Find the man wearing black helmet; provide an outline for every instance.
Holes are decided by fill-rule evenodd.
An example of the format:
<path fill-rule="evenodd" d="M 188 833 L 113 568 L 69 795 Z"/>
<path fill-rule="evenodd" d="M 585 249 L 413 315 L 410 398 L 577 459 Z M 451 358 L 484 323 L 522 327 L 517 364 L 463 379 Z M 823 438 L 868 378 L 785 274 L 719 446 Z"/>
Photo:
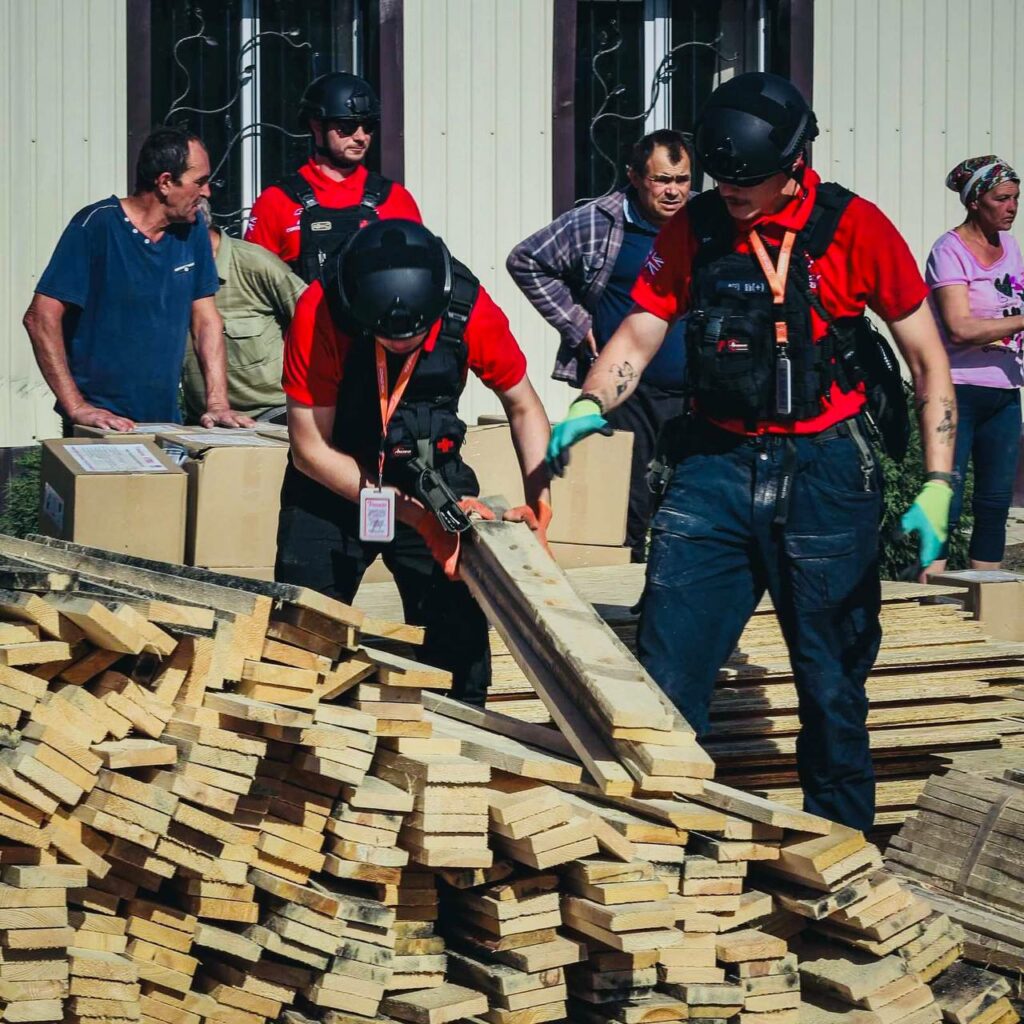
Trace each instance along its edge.
<path fill-rule="evenodd" d="M 719 188 L 694 199 L 662 229 L 632 292 L 635 306 L 595 363 L 565 420 L 553 428 L 547 459 L 555 472 L 563 472 L 572 444 L 591 433 L 607 431 L 605 413 L 628 398 L 673 321 L 688 311 L 687 348 L 693 414 L 670 458 L 671 477 L 655 520 L 637 645 L 642 662 L 699 734 L 707 734 L 713 684 L 765 590 L 771 595 L 789 651 L 799 698 L 798 765 L 806 809 L 860 830 L 871 828 L 874 814 L 874 780 L 867 733 L 865 681 L 879 647 L 878 530 L 881 512 L 880 473 L 866 430 L 864 378 L 855 338 L 864 338 L 866 305 L 887 322 L 912 374 L 917 394 L 928 481 L 902 522 L 918 534 L 922 567 L 934 559 L 947 530 L 956 405 L 948 364 L 925 298 L 928 292 L 905 241 L 876 206 L 820 179 L 806 164 L 806 147 L 818 134 L 815 116 L 791 82 L 756 72 L 731 79 L 712 94 L 696 122 L 696 153 Z"/>
<path fill-rule="evenodd" d="M 523 474 L 527 504 L 505 515 L 529 523 L 543 541 L 550 510 L 544 454 L 549 434 L 547 416 L 527 376 L 525 359 L 503 314 L 469 270 L 452 258 L 442 241 L 416 222 L 390 219 L 366 226 L 351 239 L 327 280 L 312 283 L 300 299 L 286 339 L 283 386 L 288 399 L 288 426 L 295 466 L 328 496 L 327 502 L 301 491 L 283 495 L 275 577 L 351 602 L 366 568 L 381 554 L 400 589 L 407 621 L 426 626 L 424 660 L 454 672 L 453 696 L 482 706 L 491 674 L 486 619 L 457 575 L 459 533 L 447 531 L 427 505 L 423 467 L 436 474 L 457 498 L 463 511 L 494 517 L 475 497 L 480 492 L 474 473 L 459 457 L 466 429 L 457 409 L 469 369 L 497 393 L 506 411 Z"/>
<path fill-rule="evenodd" d="M 313 152 L 308 162 L 296 172 L 264 190 L 256 200 L 251 211 L 245 239 L 264 246 L 287 263 L 308 283 L 317 278 L 326 259 L 340 248 L 361 225 L 373 220 L 396 217 L 421 221 L 415 201 L 404 187 L 366 169 L 364 162 L 381 117 L 380 101 L 369 83 L 350 73 L 332 72 L 315 79 L 306 89 L 299 106 L 299 121 L 310 134 Z"/>

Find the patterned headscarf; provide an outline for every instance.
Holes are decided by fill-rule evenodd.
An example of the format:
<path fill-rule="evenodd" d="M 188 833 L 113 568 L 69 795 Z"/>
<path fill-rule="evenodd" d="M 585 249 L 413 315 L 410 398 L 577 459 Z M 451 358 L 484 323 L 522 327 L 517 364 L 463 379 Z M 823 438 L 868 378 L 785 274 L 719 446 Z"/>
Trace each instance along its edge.
<path fill-rule="evenodd" d="M 945 180 L 946 187 L 958 194 L 962 203 L 965 207 L 998 185 L 1007 182 L 1020 183 L 1020 178 L 1009 164 L 996 155 L 991 154 L 966 159 L 951 170 Z"/>

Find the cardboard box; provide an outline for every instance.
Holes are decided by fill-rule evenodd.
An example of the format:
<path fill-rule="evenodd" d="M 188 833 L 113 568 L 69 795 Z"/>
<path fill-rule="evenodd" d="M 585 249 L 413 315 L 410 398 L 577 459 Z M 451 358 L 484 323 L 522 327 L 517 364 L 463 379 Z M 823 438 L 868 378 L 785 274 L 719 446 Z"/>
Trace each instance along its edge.
<path fill-rule="evenodd" d="M 287 425 L 281 424 L 258 424 L 255 430 L 261 436 L 278 440 L 288 444 L 289 438 Z"/>
<path fill-rule="evenodd" d="M 625 538 L 633 436 L 626 432 L 616 432 L 610 437 L 592 436 L 576 445 L 565 477 L 555 479 L 552 484 L 553 519 L 548 534 L 549 541 L 584 545 L 621 546 Z M 512 505 L 522 504 L 524 497 L 520 470 L 507 423 L 470 427 L 461 456 L 476 471 L 483 497 L 503 495 Z"/>
<path fill-rule="evenodd" d="M 43 534 L 106 550 L 175 563 L 182 562 L 185 548 L 187 476 L 152 440 L 120 438 L 116 444 L 93 438 L 73 438 L 42 441 L 40 529 Z"/>
<path fill-rule="evenodd" d="M 631 550 L 623 546 L 614 546 L 548 542 L 559 566 L 564 570 L 589 567 L 604 567 L 631 564 Z"/>
<path fill-rule="evenodd" d="M 993 638 L 1010 641 L 1024 641 L 1024 575 L 1004 570 L 964 570 L 946 572 L 928 577 L 929 583 L 950 586 L 962 586 L 966 588 L 964 606 Z"/>
<path fill-rule="evenodd" d="M 288 454 L 288 446 L 252 432 L 196 432 L 184 431 L 160 436 L 157 442 L 164 448 L 179 455 L 188 478 L 188 511 L 185 551 L 186 564 L 239 573 L 239 567 L 267 567 L 275 562 L 281 486 Z"/>
<path fill-rule="evenodd" d="M 183 429 L 181 425 L 170 423 L 137 423 L 133 430 L 126 432 L 116 431 L 112 429 L 82 425 L 75 425 L 73 431 L 73 437 L 112 438 L 137 440 L 144 439 L 153 441 L 157 435 L 174 432 Z"/>

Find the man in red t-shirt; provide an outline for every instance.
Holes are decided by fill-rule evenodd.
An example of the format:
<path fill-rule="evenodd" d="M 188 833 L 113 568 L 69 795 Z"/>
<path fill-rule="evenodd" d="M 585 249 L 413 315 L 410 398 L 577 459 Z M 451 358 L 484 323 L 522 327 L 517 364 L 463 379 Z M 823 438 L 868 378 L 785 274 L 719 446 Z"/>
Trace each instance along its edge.
<path fill-rule="evenodd" d="M 596 361 L 565 421 L 554 427 L 547 460 L 555 472 L 564 471 L 571 445 L 591 432 L 610 432 L 603 414 L 629 397 L 672 323 L 688 312 L 688 373 L 694 408 L 669 456 L 672 474 L 654 523 L 637 647 L 643 664 L 701 736 L 707 734 L 713 684 L 764 592 L 770 592 L 790 654 L 800 705 L 798 765 L 806 809 L 860 830 L 870 829 L 874 814 L 874 780 L 866 724 L 865 680 L 880 646 L 878 540 L 881 511 L 880 470 L 867 438 L 863 379 L 851 366 L 853 327 L 868 306 L 888 324 L 916 383 L 928 481 L 902 523 L 919 534 L 921 566 L 932 562 L 946 536 L 955 427 L 955 401 L 948 364 L 928 307 L 926 287 L 904 240 L 876 206 L 835 186 L 824 186 L 806 165 L 805 148 L 818 133 L 814 114 L 790 81 L 756 72 L 731 79 L 712 94 L 696 123 L 696 153 L 719 187 L 690 201 L 661 231 L 633 289 L 634 308 Z"/>
<path fill-rule="evenodd" d="M 403 185 L 367 171 L 364 163 L 381 117 L 380 102 L 371 86 L 362 78 L 343 72 L 331 72 L 316 79 L 307 87 L 299 107 L 300 122 L 310 133 L 313 155 L 296 173 L 265 189 L 255 200 L 244 239 L 263 246 L 278 256 L 308 283 L 318 278 L 326 259 L 338 251 L 361 225 L 375 219 L 396 218 L 422 221 L 416 203 Z"/>
<path fill-rule="evenodd" d="M 426 626 L 424 660 L 454 672 L 453 696 L 482 706 L 490 677 L 487 621 L 464 584 L 457 581 L 458 532 L 448 532 L 427 505 L 421 467 L 429 465 L 459 500 L 463 511 L 494 517 L 475 497 L 480 492 L 474 472 L 459 456 L 466 429 L 457 409 L 470 370 L 498 395 L 506 411 L 523 475 L 527 503 L 504 517 L 529 523 L 543 542 L 550 517 L 548 478 L 543 459 L 550 431 L 542 405 L 526 375 L 526 362 L 505 316 L 473 276 L 430 231 L 410 220 L 387 220 L 367 226 L 345 248 L 332 281 L 312 283 L 300 299 L 285 342 L 283 386 L 288 399 L 288 425 L 294 463 L 316 489 L 283 494 L 275 579 L 309 587 L 350 603 L 367 568 L 379 554 L 393 574 L 402 597 L 406 621 Z"/>

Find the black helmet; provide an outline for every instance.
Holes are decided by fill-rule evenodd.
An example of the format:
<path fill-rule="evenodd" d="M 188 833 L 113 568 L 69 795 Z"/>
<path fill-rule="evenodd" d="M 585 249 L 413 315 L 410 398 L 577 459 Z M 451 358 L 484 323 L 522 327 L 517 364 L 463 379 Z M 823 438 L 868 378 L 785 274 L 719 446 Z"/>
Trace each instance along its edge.
<path fill-rule="evenodd" d="M 349 318 L 356 327 L 377 336 L 397 340 L 405 339 L 426 331 L 447 310 L 452 290 L 451 257 L 443 241 L 417 222 L 401 219 L 386 219 L 373 222 L 360 229 L 350 240 L 338 261 L 337 288 Z"/>
<path fill-rule="evenodd" d="M 789 80 L 770 73 L 752 72 L 739 75 L 723 84 L 711 94 L 697 118 L 695 125 L 695 148 L 705 171 L 715 180 L 742 186 L 757 185 L 777 173 L 790 170 L 805 148 L 818 134 L 816 117 L 801 93 Z"/>
<path fill-rule="evenodd" d="M 299 104 L 299 119 L 305 128 L 310 119 L 355 118 L 370 120 L 379 120 L 381 113 L 380 101 L 370 84 L 360 77 L 344 72 L 331 72 L 316 78 L 306 89 Z"/>

